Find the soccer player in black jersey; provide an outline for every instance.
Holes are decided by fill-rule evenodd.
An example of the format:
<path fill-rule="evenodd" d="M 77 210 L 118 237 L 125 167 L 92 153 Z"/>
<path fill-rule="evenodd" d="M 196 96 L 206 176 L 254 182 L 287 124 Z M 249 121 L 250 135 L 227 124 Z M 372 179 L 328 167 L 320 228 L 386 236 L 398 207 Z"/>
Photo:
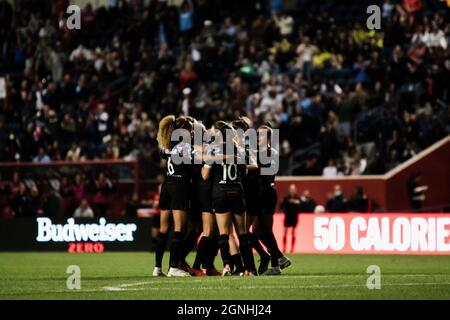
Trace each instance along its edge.
<path fill-rule="evenodd" d="M 218 250 L 217 245 L 218 240 L 217 233 L 217 228 L 215 216 L 213 212 L 212 195 L 212 179 L 203 180 L 201 173 L 203 163 L 199 164 L 195 164 L 192 179 L 192 204 L 191 215 L 195 216 L 200 214 L 201 218 L 202 237 L 198 243 L 196 257 L 192 268 L 189 268 L 189 274 L 196 276 L 201 276 L 205 275 L 214 276 L 221 275 L 221 272 L 217 271 L 214 266 L 214 260 Z M 207 158 L 212 159 L 211 148 L 207 145 L 194 146 L 203 159 Z M 200 130 L 203 136 L 206 130 L 202 123 L 194 123 L 195 130 Z M 201 269 L 201 265 L 205 270 L 205 274 Z"/>
<path fill-rule="evenodd" d="M 235 137 L 233 128 L 230 125 L 222 123 L 215 127 L 221 132 L 222 142 L 222 151 L 224 155 L 222 163 L 205 164 L 202 170 L 202 175 L 205 180 L 211 178 L 213 184 L 212 193 L 213 205 L 220 236 L 219 237 L 219 246 L 224 266 L 222 275 L 225 276 L 231 275 L 232 260 L 231 259 L 229 239 L 233 229 L 233 223 L 239 238 L 239 249 L 242 255 L 244 266 L 244 270 L 241 271 L 242 275 L 252 275 L 254 268 L 253 254 L 248 235 L 245 219 L 245 211 L 246 211 L 244 194 L 242 184 L 242 179 L 246 175 L 247 167 L 244 160 L 237 158 L 240 156 L 237 152 L 235 142 L 233 142 L 236 157 L 231 161 L 227 153 L 226 142 L 227 137 Z"/>
<path fill-rule="evenodd" d="M 167 169 L 166 178 L 162 186 L 159 204 L 161 211 L 161 219 L 166 218 L 172 213 L 174 230 L 174 234 L 170 250 L 170 267 L 167 275 L 171 277 L 180 277 L 189 276 L 189 274 L 179 268 L 182 252 L 184 236 L 184 231 L 187 217 L 187 213 L 190 207 L 190 196 L 192 172 L 192 150 L 191 143 L 183 141 L 180 142 L 172 141 L 172 133 L 177 129 L 182 129 L 186 130 L 190 133 L 192 130 L 192 122 L 188 119 L 184 117 L 176 118 L 172 115 L 164 117 L 160 122 L 157 138 L 161 150 L 163 150 L 163 155 L 167 160 Z M 156 261 L 153 275 L 158 276 L 162 275 L 161 264 L 162 256 L 164 251 L 167 234 L 161 232 L 158 238 L 157 250 L 155 254 Z M 174 161 L 174 157 L 178 159 L 186 157 L 188 161 L 184 161 L 177 163 L 179 161 Z"/>
<path fill-rule="evenodd" d="M 238 137 L 245 151 L 245 155 L 247 159 L 247 163 L 255 163 L 255 168 L 248 171 L 248 174 L 244 177 L 242 182 L 245 196 L 247 215 L 247 231 L 250 226 L 257 223 L 257 220 L 263 211 L 261 203 L 261 185 L 259 179 L 259 172 L 256 163 L 256 152 L 257 146 L 253 146 L 244 139 L 246 139 L 245 134 L 250 128 L 250 121 L 247 117 L 242 117 L 232 122 L 233 127 L 237 130 Z M 268 268 L 270 261 L 270 255 L 265 250 L 260 243 L 257 236 L 253 233 L 249 233 L 249 239 L 252 246 L 258 253 L 260 256 L 260 263 L 257 274 L 263 274 Z M 252 271 L 256 274 L 256 270 Z"/>
<path fill-rule="evenodd" d="M 271 262 L 272 268 L 267 269 L 262 275 L 277 275 L 281 274 L 281 270 L 291 265 L 291 261 L 280 252 L 273 231 L 273 218 L 278 200 L 278 196 L 275 187 L 275 175 L 270 175 L 260 174 L 259 178 L 261 186 L 262 212 L 255 227 L 260 239 L 268 250 L 271 257 Z M 270 164 L 264 164 L 260 161 L 262 151 L 266 154 L 272 153 L 272 155 L 278 152 L 270 146 L 270 137 L 272 133 L 272 128 L 268 125 L 264 125 L 258 128 L 258 163 L 259 167 L 270 166 Z"/>

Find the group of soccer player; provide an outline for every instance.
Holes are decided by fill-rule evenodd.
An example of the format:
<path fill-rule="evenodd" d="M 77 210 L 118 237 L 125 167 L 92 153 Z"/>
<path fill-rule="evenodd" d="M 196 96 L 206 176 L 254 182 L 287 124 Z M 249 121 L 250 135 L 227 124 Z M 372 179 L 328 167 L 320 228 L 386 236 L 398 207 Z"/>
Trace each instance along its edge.
<path fill-rule="evenodd" d="M 251 128 L 249 118 L 242 117 L 229 123 L 220 120 L 208 129 L 191 117 L 169 115 L 160 120 L 157 138 L 162 157 L 167 161 L 167 169 L 165 180 L 161 186 L 159 199 L 160 215 L 160 227 L 156 242 L 154 276 L 182 277 L 186 276 L 277 275 L 292 263 L 279 249 L 273 233 L 273 217 L 278 200 L 277 194 L 274 184 L 275 175 L 261 175 L 261 169 L 268 164 L 261 163 L 259 155 L 263 152 L 273 154 L 277 152 L 269 143 L 272 130 L 270 123 L 257 128 L 258 145 L 249 152 L 239 152 L 239 144 L 246 136 L 241 134 Z M 199 131 L 222 137 L 221 140 L 196 145 L 194 137 L 188 141 L 174 141 L 172 134 L 178 129 L 184 129 L 191 133 Z M 167 274 L 163 272 L 162 263 L 171 224 L 173 229 L 170 246 L 170 265 Z M 196 256 L 192 267 L 186 262 L 186 258 L 198 242 Z M 224 266 L 221 272 L 215 268 L 214 261 L 219 251 Z M 235 152 L 229 154 L 225 145 L 230 131 Z M 260 262 L 257 270 L 254 259 L 253 248 L 260 255 Z M 187 161 L 174 161 L 174 157 L 188 157 Z"/>

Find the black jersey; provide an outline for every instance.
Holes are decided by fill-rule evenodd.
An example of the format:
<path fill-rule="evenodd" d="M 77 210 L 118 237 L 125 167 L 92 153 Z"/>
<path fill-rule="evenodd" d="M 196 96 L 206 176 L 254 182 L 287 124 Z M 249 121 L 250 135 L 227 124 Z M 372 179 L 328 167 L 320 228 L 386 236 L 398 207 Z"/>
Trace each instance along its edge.
<path fill-rule="evenodd" d="M 268 168 L 272 166 L 270 165 L 274 166 L 273 165 L 274 160 L 270 161 L 272 162 L 268 164 L 262 164 L 260 160 L 260 157 L 258 155 L 258 166 L 260 167 L 259 172 L 259 178 L 261 185 L 262 189 L 269 188 L 273 188 L 275 185 L 275 174 L 268 175 L 266 174 L 261 174 L 261 168 Z M 270 150 L 271 157 L 278 156 L 278 153 L 276 149 L 272 148 Z"/>
<path fill-rule="evenodd" d="M 164 150 L 162 155 L 167 161 L 166 181 L 181 181 L 190 182 L 192 178 L 193 173 L 193 169 L 192 160 L 194 152 L 190 144 L 185 142 L 181 142 L 176 145 L 170 150 Z M 177 161 L 172 160 L 176 155 Z M 179 163 L 181 158 L 182 162 L 183 163 Z"/>
<path fill-rule="evenodd" d="M 229 163 L 231 164 L 224 163 L 222 164 L 213 164 L 211 168 L 211 172 L 213 183 L 213 193 L 212 191 L 213 208 L 215 213 L 222 213 L 231 212 L 236 214 L 240 214 L 244 213 L 246 208 L 245 199 L 242 182 L 246 171 L 246 164 Z"/>
<path fill-rule="evenodd" d="M 229 161 L 225 156 L 222 163 L 205 164 L 205 166 L 211 168 L 211 173 L 210 178 L 214 185 L 227 186 L 234 186 L 238 185 L 242 186 L 243 180 L 246 174 L 246 167 L 245 161 L 240 161 L 244 158 L 244 154 L 241 149 L 236 150 L 236 156 L 233 162 Z M 211 146 L 207 152 L 213 155 L 218 155 L 220 151 L 218 147 Z"/>
<path fill-rule="evenodd" d="M 242 185 L 243 178 L 245 177 L 246 169 L 246 164 L 240 164 L 232 163 L 228 164 L 224 163 L 222 164 L 213 164 L 211 167 L 212 182 L 213 180 L 214 185 L 227 186 L 231 186 Z"/>
<path fill-rule="evenodd" d="M 232 163 L 228 163 L 225 162 L 220 164 L 214 163 L 211 166 L 211 172 L 210 176 L 213 182 L 213 193 L 212 193 L 214 213 L 221 213 L 232 212 L 237 214 L 241 214 L 245 212 L 245 203 L 243 187 L 242 183 L 245 176 L 247 167 L 245 162 L 235 161 Z M 239 152 L 236 159 L 236 161 L 239 157 Z"/>
<path fill-rule="evenodd" d="M 204 167 L 204 163 L 200 164 L 195 164 L 193 167 L 193 172 L 192 179 L 194 186 L 197 186 L 203 188 L 201 189 L 209 188 L 209 190 L 212 186 L 212 179 L 210 178 L 206 180 L 203 179 L 202 176 L 201 172 L 203 167 Z M 214 147 L 209 146 L 204 153 L 208 156 L 214 154 L 216 152 Z M 195 155 L 196 151 L 194 151 Z"/>

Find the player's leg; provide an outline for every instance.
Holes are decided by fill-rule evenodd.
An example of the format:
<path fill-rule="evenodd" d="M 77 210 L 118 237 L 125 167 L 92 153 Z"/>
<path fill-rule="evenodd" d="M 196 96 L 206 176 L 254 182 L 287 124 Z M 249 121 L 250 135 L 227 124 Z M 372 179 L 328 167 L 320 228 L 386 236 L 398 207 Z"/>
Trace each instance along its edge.
<path fill-rule="evenodd" d="M 210 238 L 210 245 L 206 259 L 205 265 L 206 269 L 206 274 L 209 275 L 214 276 L 221 275 L 221 272 L 216 269 L 214 263 L 214 261 L 219 251 L 219 244 L 218 246 L 219 239 L 219 235 L 217 225 L 215 222 L 214 229 L 214 230 Z"/>
<path fill-rule="evenodd" d="M 201 234 L 201 219 L 198 218 L 202 215 L 194 210 L 191 210 L 189 215 L 188 224 L 188 231 L 183 242 L 183 245 L 180 258 L 180 268 L 185 271 L 189 272 L 190 267 L 186 259 L 190 252 L 194 249 Z"/>
<path fill-rule="evenodd" d="M 283 236 L 283 252 L 286 252 L 287 239 L 287 235 L 288 233 L 289 227 L 286 226 L 286 221 L 285 224 Z"/>
<path fill-rule="evenodd" d="M 295 248 L 296 240 L 296 230 L 298 222 L 298 219 L 295 219 L 291 228 L 291 253 L 293 253 Z"/>
<path fill-rule="evenodd" d="M 167 241 L 170 223 L 170 219 L 171 211 L 169 210 L 162 210 L 160 214 L 160 226 L 158 235 L 156 239 L 155 258 L 155 267 L 153 272 L 153 276 L 166 276 L 162 271 L 162 262 L 165 250 L 167 245 Z"/>
<path fill-rule="evenodd" d="M 239 241 L 239 249 L 241 253 L 244 265 L 245 274 L 256 274 L 256 270 L 252 248 L 250 241 L 249 232 L 248 233 L 249 228 L 246 219 L 246 214 L 245 212 L 242 214 L 235 214 L 234 219 L 236 231 L 238 235 Z"/>
<path fill-rule="evenodd" d="M 258 225 L 259 224 L 258 220 L 259 220 L 258 216 L 249 216 L 250 220 L 250 223 L 252 227 L 252 232 L 249 233 L 250 241 L 250 243 L 254 249 L 258 252 L 260 259 L 258 270 L 258 274 L 260 274 L 264 273 L 267 269 L 269 265 L 270 261 L 270 254 L 264 249 L 259 240 Z"/>
<path fill-rule="evenodd" d="M 197 247 L 197 251 L 195 260 L 193 266 L 189 271 L 190 275 L 199 276 L 205 275 L 201 269 L 202 264 L 206 269 L 212 268 L 210 264 L 211 260 L 209 257 L 212 253 L 211 251 L 212 243 L 211 245 L 212 240 L 211 238 L 213 234 L 216 221 L 215 222 L 214 214 L 210 212 L 202 212 L 202 228 L 203 232 Z"/>
<path fill-rule="evenodd" d="M 264 274 L 269 275 L 276 275 L 281 274 L 281 269 L 288 267 L 291 263 L 289 259 L 283 255 L 279 248 L 273 232 L 273 217 L 275 212 L 277 201 L 277 193 L 274 187 L 269 189 L 265 190 L 263 194 L 264 203 L 263 206 L 263 213 L 260 218 L 261 234 L 260 238 L 262 242 L 267 248 L 271 256 L 271 260 L 272 268 L 267 270 Z"/>
<path fill-rule="evenodd" d="M 223 276 L 227 276 L 231 275 L 231 262 L 230 245 L 229 241 L 231 232 L 232 223 L 231 212 L 226 212 L 220 213 L 220 212 L 215 214 L 216 219 L 219 232 L 219 247 L 221 254 L 224 268 L 222 274 Z"/>
<path fill-rule="evenodd" d="M 239 275 L 244 272 L 244 267 L 241 254 L 239 250 L 239 248 L 237 240 L 235 236 L 235 230 L 232 222 L 230 226 L 229 235 L 229 242 L 231 258 L 231 266 L 232 274 L 235 275 Z"/>
<path fill-rule="evenodd" d="M 213 243 L 216 239 L 217 228 L 215 216 L 212 212 L 203 212 L 202 216 L 203 218 L 203 236 L 205 243 L 203 251 L 201 263 L 206 270 L 206 275 L 216 276 L 222 274 L 217 270 L 215 269 L 214 262 L 215 257 L 217 254 L 217 245 Z"/>
<path fill-rule="evenodd" d="M 279 249 L 275 238 L 272 230 L 273 224 L 273 216 L 271 215 L 265 214 L 261 217 L 260 222 L 261 230 L 261 234 L 260 238 L 262 242 L 267 248 L 271 257 L 272 269 L 268 269 L 264 274 L 279 273 L 280 268 L 279 267 L 279 259 L 284 256 Z"/>
<path fill-rule="evenodd" d="M 170 267 L 168 276 L 171 277 L 189 276 L 189 273 L 179 268 L 182 255 L 184 237 L 185 223 L 186 225 L 187 212 L 183 210 L 172 210 L 173 215 L 174 227 L 174 234 L 170 250 Z"/>

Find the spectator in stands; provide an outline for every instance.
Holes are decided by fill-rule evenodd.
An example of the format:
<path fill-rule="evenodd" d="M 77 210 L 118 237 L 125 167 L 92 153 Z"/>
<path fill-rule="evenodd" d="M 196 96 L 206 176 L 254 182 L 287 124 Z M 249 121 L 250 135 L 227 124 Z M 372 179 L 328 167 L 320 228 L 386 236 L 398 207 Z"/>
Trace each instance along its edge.
<path fill-rule="evenodd" d="M 348 211 L 351 212 L 364 213 L 368 212 L 368 200 L 367 195 L 366 195 L 362 186 L 357 186 L 355 189 L 355 194 L 349 199 L 348 204 Z"/>
<path fill-rule="evenodd" d="M 63 200 L 56 186 L 49 183 L 48 187 L 48 191 L 43 200 L 43 215 L 50 217 L 66 217 L 66 211 Z"/>
<path fill-rule="evenodd" d="M 108 8 L 83 7 L 83 28 L 76 32 L 67 29 L 64 6 L 45 0 L 49 5 L 36 8 L 33 1 L 2 2 L 3 12 L 0 34 L 9 36 L 0 38 L 0 74 L 4 75 L 6 98 L 0 101 L 0 161 L 44 161 L 110 158 L 133 158 L 146 163 L 159 161 L 148 147 L 155 144 L 156 125 L 161 117 L 171 113 L 179 116 L 188 101 L 189 111 L 196 111 L 207 127 L 219 119 L 231 120 L 242 115 L 248 115 L 257 126 L 270 119 L 276 128 L 281 128 L 281 141 L 286 141 L 280 174 L 321 175 L 329 160 L 334 160 L 339 174 L 381 174 L 395 167 L 414 152 L 418 152 L 448 134 L 449 96 L 447 92 L 450 52 L 448 48 L 449 15 L 446 3 L 415 0 L 383 2 L 383 30 L 369 30 L 358 24 L 360 19 L 348 6 L 365 13 L 366 3 L 354 0 L 349 3 L 302 0 L 300 7 L 291 1 L 259 1 L 259 9 L 244 1 L 237 8 L 234 1 L 222 1 L 219 8 L 196 1 L 153 1 L 115 2 Z M 352 146 L 358 151 L 363 143 L 374 144 L 374 151 L 358 159 L 349 154 Z M 153 179 L 161 169 L 156 166 L 142 171 Z M 182 92 L 188 85 L 191 90 L 188 100 Z M 45 157 L 37 150 L 43 146 Z M 387 143 L 396 135 L 394 144 Z"/>
<path fill-rule="evenodd" d="M 6 217 L 11 213 L 10 210 L 10 202 L 11 192 L 10 185 L 4 181 L 2 179 L 2 175 L 0 172 L 0 217 Z"/>
<path fill-rule="evenodd" d="M 310 192 L 308 189 L 305 189 L 301 197 L 300 210 L 301 213 L 313 213 L 315 209 L 316 205 L 316 201 L 311 197 Z"/>
<path fill-rule="evenodd" d="M 81 203 L 81 200 L 85 198 L 86 194 L 86 189 L 85 182 L 82 175 L 83 174 L 77 173 L 75 175 L 73 187 L 73 191 L 75 200 L 75 202 L 77 205 Z"/>
<path fill-rule="evenodd" d="M 64 205 L 66 212 L 73 212 L 76 207 L 77 203 L 76 204 L 74 189 L 72 184 L 67 176 L 63 176 L 60 181 L 60 186 L 59 188 L 61 197 L 62 197 Z"/>
<path fill-rule="evenodd" d="M 347 201 L 344 196 L 340 185 L 335 185 L 334 187 L 334 191 L 329 196 L 329 198 L 326 204 L 326 210 L 327 212 L 336 213 L 342 213 L 347 212 Z"/>
<path fill-rule="evenodd" d="M 81 158 L 81 149 L 77 144 L 73 143 L 68 151 L 67 150 L 66 159 L 68 161 L 79 161 Z"/>
<path fill-rule="evenodd" d="M 39 216 L 44 214 L 43 207 L 43 200 L 38 188 L 35 184 L 31 188 L 30 196 L 31 200 L 31 207 L 33 211 L 33 216 Z"/>
<path fill-rule="evenodd" d="M 313 153 L 310 153 L 307 157 L 304 163 L 296 169 L 295 169 L 293 173 L 294 175 L 309 176 L 318 176 L 322 173 L 319 166 L 318 162 L 318 158 L 317 154 Z"/>
<path fill-rule="evenodd" d="M 80 204 L 78 208 L 77 207 L 73 215 L 74 218 L 92 218 L 94 217 L 94 213 L 90 206 L 89 205 L 88 201 L 86 199 L 82 199 Z"/>
<path fill-rule="evenodd" d="M 134 192 L 133 191 L 132 197 L 126 202 L 125 211 L 125 215 L 128 217 L 135 217 L 137 216 L 137 212 L 140 207 L 139 197 L 138 193 Z"/>
<path fill-rule="evenodd" d="M 12 198 L 12 206 L 13 212 L 15 217 L 30 217 L 34 215 L 34 212 L 32 206 L 32 201 L 28 190 L 25 184 L 26 183 L 21 182 L 19 186 L 19 190 L 18 191 Z"/>
<path fill-rule="evenodd" d="M 97 213 L 101 216 L 106 216 L 109 208 L 109 200 L 113 187 L 111 180 L 106 176 L 104 172 L 101 172 L 98 177 L 95 181 L 94 188 L 94 198 L 93 202 Z"/>
<path fill-rule="evenodd" d="M 296 52 L 298 56 L 297 61 L 297 66 L 298 70 L 302 72 L 304 79 L 309 82 L 311 80 L 312 66 L 312 59 L 315 54 L 319 52 L 319 49 L 315 45 L 311 43 L 311 40 L 309 36 L 305 36 L 297 48 Z"/>
<path fill-rule="evenodd" d="M 38 163 L 49 163 L 51 160 L 49 156 L 47 154 L 44 147 L 40 147 L 38 150 L 38 154 L 33 160 L 33 162 Z"/>
<path fill-rule="evenodd" d="M 15 171 L 13 174 L 11 183 L 9 188 L 12 195 L 13 196 L 18 193 L 19 193 L 20 187 L 22 183 L 19 172 Z"/>
<path fill-rule="evenodd" d="M 295 244 L 296 238 L 295 232 L 298 222 L 298 215 L 300 211 L 300 207 L 301 201 L 300 197 L 297 192 L 297 188 L 295 184 L 291 184 L 289 187 L 288 193 L 283 200 L 280 207 L 281 211 L 285 213 L 284 225 L 283 244 L 283 252 L 286 252 L 287 235 L 290 229 L 291 235 L 291 252 L 293 252 Z"/>
<path fill-rule="evenodd" d="M 328 162 L 328 166 L 326 166 L 323 170 L 322 176 L 325 177 L 336 177 L 338 173 L 337 170 L 336 165 L 335 167 L 334 162 L 331 158 Z"/>

